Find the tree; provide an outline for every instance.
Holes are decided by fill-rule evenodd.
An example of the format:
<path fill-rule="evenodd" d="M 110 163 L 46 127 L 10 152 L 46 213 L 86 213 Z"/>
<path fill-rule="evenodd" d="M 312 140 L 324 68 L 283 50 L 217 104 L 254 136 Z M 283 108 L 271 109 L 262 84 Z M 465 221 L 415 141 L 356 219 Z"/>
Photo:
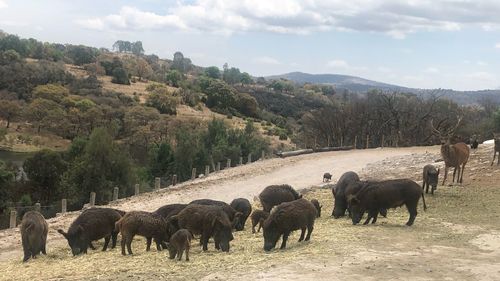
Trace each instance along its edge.
<path fill-rule="evenodd" d="M 14 179 L 14 175 L 7 167 L 5 163 L 1 159 L 0 161 L 0 213 L 4 210 L 9 199 L 9 189 Z"/>
<path fill-rule="evenodd" d="M 113 75 L 112 83 L 128 85 L 130 85 L 130 81 L 128 75 L 128 74 L 124 68 L 120 67 L 113 69 L 112 77 Z"/>
<path fill-rule="evenodd" d="M 36 124 L 37 128 L 37 132 L 40 133 L 41 128 L 44 126 L 49 125 L 49 117 L 51 113 L 53 114 L 56 112 L 60 113 L 63 111 L 58 104 L 53 101 L 40 98 L 38 98 L 32 101 L 25 110 L 25 115 L 30 122 Z"/>
<path fill-rule="evenodd" d="M 179 83 L 182 79 L 182 73 L 177 70 L 173 69 L 175 70 L 170 70 L 166 75 L 166 80 L 170 85 L 174 87 L 178 87 L 179 85 Z"/>
<path fill-rule="evenodd" d="M 143 46 L 141 41 L 137 41 L 133 43 L 131 43 L 131 52 L 136 55 L 140 55 L 144 53 L 144 51 Z"/>
<path fill-rule="evenodd" d="M 241 73 L 239 69 L 237 68 L 232 67 L 228 69 L 226 68 L 223 73 L 223 80 L 229 84 L 232 85 L 236 84 L 241 82 Z"/>
<path fill-rule="evenodd" d="M 161 114 L 176 114 L 176 109 L 180 102 L 180 97 L 176 96 L 169 92 L 169 90 L 165 88 L 158 88 L 151 92 L 150 93 L 147 98 L 146 105 L 152 107 L 156 108 Z"/>
<path fill-rule="evenodd" d="M 245 115 L 246 116 L 253 117 L 257 117 L 258 115 L 258 104 L 255 98 L 251 96 L 248 94 L 243 93 L 238 95 L 237 107 L 238 111 Z"/>
<path fill-rule="evenodd" d="M 0 118 L 1 118 L 7 121 L 6 128 L 10 127 L 11 120 L 12 121 L 16 118 L 21 115 L 21 107 L 20 102 L 7 100 L 0 103 Z"/>
<path fill-rule="evenodd" d="M 246 72 L 245 72 L 240 75 L 240 81 L 241 83 L 246 85 L 254 83 L 253 82 L 253 80 L 251 76 Z"/>
<path fill-rule="evenodd" d="M 153 70 L 146 60 L 145 60 L 142 58 L 137 58 L 136 67 L 136 73 L 139 78 L 139 81 L 141 81 L 143 77 L 148 78 L 153 74 Z"/>
<path fill-rule="evenodd" d="M 211 108 L 216 107 L 214 108 L 223 109 L 234 108 L 236 100 L 236 95 L 233 89 L 227 84 L 220 80 L 216 80 L 212 79 L 208 87 L 204 92 L 208 95 L 206 105 Z"/>
<path fill-rule="evenodd" d="M 24 162 L 23 168 L 26 173 L 29 180 L 36 188 L 40 202 L 46 204 L 48 204 L 56 200 L 59 200 L 60 188 L 60 182 L 62 174 L 66 171 L 67 167 L 66 162 L 62 158 L 60 153 L 49 150 L 43 150 L 36 153 Z"/>
<path fill-rule="evenodd" d="M 170 175 L 174 173 L 175 164 L 174 157 L 174 153 L 172 147 L 167 142 L 163 142 L 158 146 L 153 146 L 150 151 L 150 164 L 149 169 L 152 177 L 159 177 L 166 178 Z"/>
<path fill-rule="evenodd" d="M 63 98 L 68 96 L 69 94 L 69 90 L 63 86 L 55 84 L 48 84 L 44 85 L 40 85 L 35 87 L 32 93 L 32 99 L 41 98 L 54 101 L 54 102 L 59 103 L 63 100 Z"/>
<path fill-rule="evenodd" d="M 188 72 L 191 68 L 191 61 L 189 58 L 185 58 L 183 54 L 182 53 L 178 51 L 179 52 L 175 52 L 174 55 L 172 64 L 171 68 L 180 71 L 181 73 L 185 73 Z"/>
<path fill-rule="evenodd" d="M 210 66 L 205 69 L 204 74 L 208 77 L 214 79 L 220 79 L 221 77 L 221 73 L 218 67 L 214 66 Z"/>
<path fill-rule="evenodd" d="M 98 50 L 97 49 L 81 45 L 76 46 L 74 45 L 67 45 L 66 50 L 66 55 L 72 60 L 74 64 L 78 65 L 82 65 L 90 63 L 95 62 L 98 54 Z"/>

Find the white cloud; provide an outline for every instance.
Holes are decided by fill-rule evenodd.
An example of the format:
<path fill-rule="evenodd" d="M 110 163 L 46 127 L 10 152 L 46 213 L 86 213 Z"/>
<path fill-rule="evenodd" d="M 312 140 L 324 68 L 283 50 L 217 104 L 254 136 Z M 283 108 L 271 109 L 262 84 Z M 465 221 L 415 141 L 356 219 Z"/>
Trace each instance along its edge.
<path fill-rule="evenodd" d="M 378 67 L 377 70 L 382 73 L 391 73 L 392 71 L 393 70 L 387 67 L 385 67 L 381 66 L 383 67 Z"/>
<path fill-rule="evenodd" d="M 493 74 L 486 72 L 475 72 L 473 73 L 465 74 L 466 78 L 474 79 L 482 81 L 494 81 L 497 79 L 494 74 Z"/>
<path fill-rule="evenodd" d="M 486 62 L 482 61 L 478 61 L 475 63 L 479 66 L 486 66 L 489 64 Z"/>
<path fill-rule="evenodd" d="M 434 67 L 427 67 L 424 71 L 424 72 L 432 74 L 438 73 L 441 71 L 438 68 Z"/>
<path fill-rule="evenodd" d="M 342 60 L 330 60 L 332 61 L 328 61 L 327 64 L 328 67 L 337 68 L 348 68 L 349 66 L 349 65 L 346 61 Z"/>
<path fill-rule="evenodd" d="M 361 72 L 367 71 L 368 69 L 367 67 L 363 66 L 355 66 L 348 63 L 347 61 L 339 59 L 335 59 L 327 62 L 326 66 L 333 69 L 338 70 L 342 70 L 345 72 L 349 72 L 349 74 L 358 74 Z"/>
<path fill-rule="evenodd" d="M 254 62 L 259 64 L 274 65 L 280 65 L 281 63 L 280 61 L 274 58 L 266 56 L 262 56 L 254 59 Z"/>
<path fill-rule="evenodd" d="M 500 42 L 496 44 L 495 47 L 495 48 L 500 49 Z"/>
<path fill-rule="evenodd" d="M 490 0 L 434 0 L 407 1 L 389 0 L 353 0 L 349 1 L 337 0 L 309 0 L 305 1 L 295 0 L 243 0 L 239 1 L 229 0 L 197 0 L 193 1 L 180 1 L 165 14 L 143 11 L 137 8 L 124 6 L 117 13 L 98 18 L 77 20 L 77 23 L 87 28 L 100 29 L 170 29 L 217 33 L 229 35 L 235 32 L 256 31 L 302 34 L 327 30 L 355 31 L 383 33 L 402 40 L 409 34 L 421 31 L 434 31 L 438 30 L 451 31 L 461 30 L 466 27 L 477 27 L 495 31 L 500 25 L 500 1 Z"/>
<path fill-rule="evenodd" d="M 9 5 L 5 2 L 7 1 L 0 0 L 0 9 L 7 8 L 8 6 Z"/>

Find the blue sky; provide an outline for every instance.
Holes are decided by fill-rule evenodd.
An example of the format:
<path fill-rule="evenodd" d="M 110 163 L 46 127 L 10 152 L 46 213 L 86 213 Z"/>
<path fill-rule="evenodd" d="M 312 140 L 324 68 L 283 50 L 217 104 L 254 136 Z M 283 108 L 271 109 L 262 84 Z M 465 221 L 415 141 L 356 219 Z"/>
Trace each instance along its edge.
<path fill-rule="evenodd" d="M 500 0 L 411 0 L 407 1 L 385 0 L 218 0 L 170 1 L 147 0 L 139 1 L 76 1 L 54 0 L 35 1 L 21 0 L 0 0 L 0 29 L 24 37 L 32 37 L 43 41 L 80 44 L 110 48 L 116 40 L 142 41 L 147 53 L 154 53 L 163 58 L 172 58 L 174 51 L 181 51 L 196 64 L 204 66 L 215 65 L 221 67 L 225 62 L 255 76 L 278 74 L 294 71 L 347 74 L 403 86 L 423 88 L 450 88 L 459 90 L 500 89 Z"/>

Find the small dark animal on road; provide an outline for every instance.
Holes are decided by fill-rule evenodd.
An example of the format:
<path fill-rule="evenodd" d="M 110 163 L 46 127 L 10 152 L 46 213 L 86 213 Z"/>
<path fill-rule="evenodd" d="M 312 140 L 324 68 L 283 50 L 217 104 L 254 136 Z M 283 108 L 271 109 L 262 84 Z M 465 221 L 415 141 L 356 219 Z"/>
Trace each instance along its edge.
<path fill-rule="evenodd" d="M 282 235 L 282 243 L 280 249 L 284 249 L 288 238 L 291 232 L 295 230 L 301 230 L 301 235 L 298 242 L 304 241 L 309 241 L 317 214 L 316 209 L 312 203 L 308 200 L 302 198 L 297 200 L 289 202 L 285 202 L 279 205 L 275 208 L 264 222 L 263 226 L 264 242 L 264 250 L 269 251 L 275 247 L 278 240 Z M 307 235 L 305 236 L 306 228 L 307 230 Z"/>
<path fill-rule="evenodd" d="M 312 199 L 311 202 L 315 207 L 317 211 L 317 217 L 318 219 L 321 215 L 321 213 L 322 205 L 320 205 L 318 200 L 314 199 Z"/>
<path fill-rule="evenodd" d="M 28 211 L 23 216 L 20 228 L 21 230 L 22 243 L 24 254 L 23 262 L 27 262 L 29 258 L 34 258 L 41 253 L 46 255 L 46 243 L 48 231 L 48 225 L 45 219 L 42 214 L 36 211 Z"/>
<path fill-rule="evenodd" d="M 425 193 L 428 193 L 429 189 L 429 186 L 431 186 L 431 194 L 433 194 L 437 187 L 439 174 L 440 173 L 440 169 L 436 169 L 434 166 L 429 164 L 429 165 L 424 166 L 423 171 L 423 184 L 422 189 L 425 189 Z"/>
<path fill-rule="evenodd" d="M 61 228 L 57 231 L 67 239 L 73 255 L 77 255 L 83 253 L 87 253 L 88 247 L 91 246 L 91 242 L 97 240 L 104 238 L 105 242 L 102 250 L 105 251 L 107 248 L 110 240 L 112 239 L 112 248 L 116 247 L 117 232 L 115 232 L 115 223 L 122 218 L 122 211 L 110 208 L 92 208 L 84 211 L 73 221 L 68 230 L 68 232 L 64 232 Z"/>
<path fill-rule="evenodd" d="M 323 182 L 327 182 L 331 181 L 332 176 L 331 174 L 327 172 L 328 173 L 324 173 L 323 178 Z"/>
<path fill-rule="evenodd" d="M 272 185 L 267 187 L 259 194 L 259 198 L 264 211 L 270 212 L 273 207 L 282 203 L 291 201 L 296 200 L 303 197 L 294 189 L 290 185 L 284 184 L 282 185 Z"/>
<path fill-rule="evenodd" d="M 260 230 L 265 220 L 269 215 L 269 213 L 262 210 L 256 210 L 251 214 L 252 228 L 252 233 L 256 233 L 255 228 L 255 226 L 259 225 L 258 228 L 257 232 L 260 232 Z"/>
<path fill-rule="evenodd" d="M 186 254 L 186 261 L 189 261 L 189 253 L 191 241 L 193 237 L 192 233 L 190 232 L 186 229 L 180 229 L 171 236 L 169 244 L 169 259 L 173 259 L 177 256 L 178 260 L 180 261 L 182 257 L 184 250 Z"/>
<path fill-rule="evenodd" d="M 363 213 L 368 212 L 368 216 L 364 224 L 368 224 L 372 218 L 372 223 L 375 223 L 380 209 L 385 209 L 394 208 L 406 205 L 410 216 L 406 225 L 411 226 L 414 222 L 417 215 L 417 205 L 421 196 L 423 200 L 424 211 L 426 208 L 425 200 L 423 190 L 418 184 L 411 180 L 407 179 L 398 179 L 376 182 L 361 182 L 356 184 L 365 185 L 355 195 L 349 195 L 348 201 L 352 212 L 352 221 L 354 225 L 358 224 L 362 217 Z"/>

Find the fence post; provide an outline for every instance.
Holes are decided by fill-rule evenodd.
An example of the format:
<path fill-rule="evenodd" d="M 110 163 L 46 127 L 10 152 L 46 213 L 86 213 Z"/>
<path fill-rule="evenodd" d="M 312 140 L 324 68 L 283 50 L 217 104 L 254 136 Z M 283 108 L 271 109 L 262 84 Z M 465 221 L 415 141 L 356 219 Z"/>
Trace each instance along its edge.
<path fill-rule="evenodd" d="M 210 171 L 210 167 L 211 166 L 207 165 L 205 167 L 205 177 L 209 175 Z"/>
<path fill-rule="evenodd" d="M 354 149 L 357 149 L 357 136 L 355 136 L 354 141 Z"/>
<path fill-rule="evenodd" d="M 381 145 L 382 148 L 384 148 L 384 143 L 385 139 L 383 134 L 382 136 Z"/>
<path fill-rule="evenodd" d="M 243 165 L 243 157 L 239 157 L 239 164 L 240 166 Z"/>
<path fill-rule="evenodd" d="M 91 207 L 95 206 L 96 193 L 95 192 L 91 192 L 90 194 L 90 198 L 89 205 Z"/>
<path fill-rule="evenodd" d="M 135 184 L 134 188 L 135 186 L 135 195 L 138 195 L 140 192 L 140 185 L 139 184 Z"/>
<path fill-rule="evenodd" d="M 38 202 L 36 202 L 34 207 L 35 211 L 40 212 L 41 210 L 41 204 Z"/>
<path fill-rule="evenodd" d="M 196 168 L 194 168 L 192 169 L 192 173 L 191 180 L 197 179 L 196 178 Z"/>
<path fill-rule="evenodd" d="M 217 164 L 216 171 L 220 171 L 220 169 L 221 165 L 219 161 Z"/>
<path fill-rule="evenodd" d="M 158 177 L 156 177 L 155 180 L 155 185 L 154 189 L 157 190 L 159 190 L 161 185 L 161 179 Z"/>
<path fill-rule="evenodd" d="M 17 223 L 17 212 L 13 210 L 13 211 L 10 212 L 10 223 L 9 227 L 11 228 L 15 228 Z"/>
<path fill-rule="evenodd" d="M 369 136 L 367 133 L 366 142 L 366 149 L 370 148 L 369 147 Z"/>
<path fill-rule="evenodd" d="M 118 189 L 118 187 L 114 187 L 113 194 L 113 200 L 111 201 L 115 201 L 118 200 L 119 187 Z"/>
<path fill-rule="evenodd" d="M 252 157 L 251 153 L 249 154 L 248 154 L 247 158 L 248 156 L 247 160 L 247 164 L 250 164 L 252 161 Z"/>
<path fill-rule="evenodd" d="M 231 167 L 231 159 L 229 158 L 228 157 L 226 165 L 226 169 Z"/>
<path fill-rule="evenodd" d="M 262 150 L 261 155 L 261 160 L 264 160 L 265 158 L 265 152 L 266 151 Z"/>
<path fill-rule="evenodd" d="M 63 214 L 67 212 L 67 199 L 62 199 L 61 204 L 61 213 Z"/>
<path fill-rule="evenodd" d="M 177 176 L 175 173 L 172 177 L 172 186 L 175 186 L 177 183 Z"/>

